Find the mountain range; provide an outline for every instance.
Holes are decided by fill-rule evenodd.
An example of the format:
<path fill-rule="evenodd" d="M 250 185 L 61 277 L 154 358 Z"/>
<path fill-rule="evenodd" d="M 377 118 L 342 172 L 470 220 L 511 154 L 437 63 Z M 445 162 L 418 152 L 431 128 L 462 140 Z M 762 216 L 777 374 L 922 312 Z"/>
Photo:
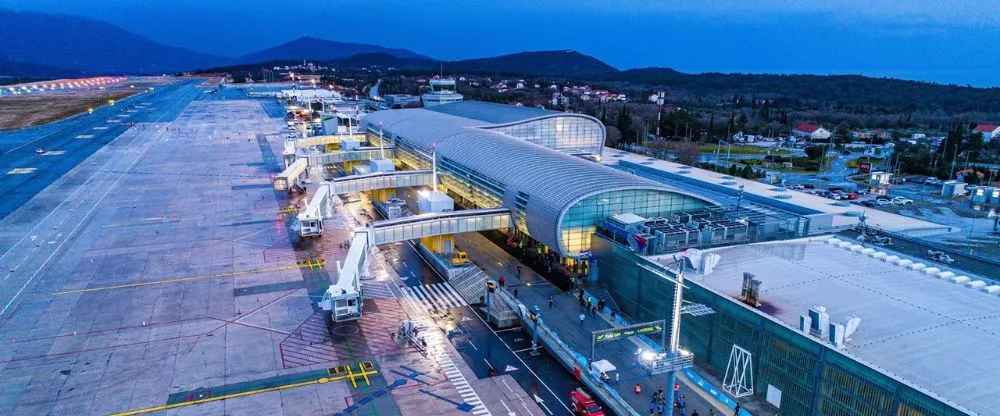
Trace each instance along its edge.
<path fill-rule="evenodd" d="M 851 75 L 826 76 L 816 75 L 726 74 L 715 73 L 689 74 L 666 68 L 648 68 L 620 70 L 591 56 L 568 50 L 523 52 L 499 56 L 455 61 L 441 61 L 412 51 L 367 44 L 340 42 L 309 37 L 303 37 L 239 57 L 229 57 L 201 53 L 162 44 L 108 23 L 76 16 L 0 9 L 0 77 L 25 77 L 48 78 L 92 75 L 173 73 L 212 69 L 250 69 L 305 60 L 326 63 L 335 67 L 359 67 L 376 65 L 414 71 L 436 71 L 443 67 L 448 73 L 475 73 L 535 76 L 667 87 L 689 93 L 694 96 L 748 94 L 776 95 L 809 100 L 828 100 L 892 106 L 900 102 L 919 102 L 932 108 L 950 108 L 967 111 L 1000 105 L 1000 88 L 977 88 Z"/>

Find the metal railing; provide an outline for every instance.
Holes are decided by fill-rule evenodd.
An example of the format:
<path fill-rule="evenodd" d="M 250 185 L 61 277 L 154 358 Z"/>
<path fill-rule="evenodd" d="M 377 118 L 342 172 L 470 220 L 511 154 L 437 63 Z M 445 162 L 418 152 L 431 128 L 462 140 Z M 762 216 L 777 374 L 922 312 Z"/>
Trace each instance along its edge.
<path fill-rule="evenodd" d="M 618 394 L 617 390 L 611 387 L 598 377 L 593 377 L 587 370 L 589 366 L 588 358 L 577 352 L 567 344 L 553 331 L 545 325 L 542 318 L 537 325 L 538 339 L 548 347 L 550 352 L 565 366 L 570 369 L 580 368 L 580 380 L 608 406 L 617 414 L 639 416 L 640 414 L 623 398 Z M 527 310 L 527 306 L 522 304 L 504 289 L 497 290 L 497 296 L 514 311 Z M 535 328 L 535 325 L 528 325 L 528 328 Z M 524 321 L 525 316 L 518 316 Z"/>

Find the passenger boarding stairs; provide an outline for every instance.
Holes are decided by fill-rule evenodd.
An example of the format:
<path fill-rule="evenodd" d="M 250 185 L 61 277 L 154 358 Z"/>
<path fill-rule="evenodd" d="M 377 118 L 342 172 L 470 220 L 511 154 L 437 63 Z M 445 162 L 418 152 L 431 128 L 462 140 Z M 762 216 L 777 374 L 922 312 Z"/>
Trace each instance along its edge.
<path fill-rule="evenodd" d="M 488 277 L 486 273 L 478 267 L 470 267 L 465 271 L 450 279 L 449 282 L 454 289 L 470 304 L 475 304 L 480 303 L 480 296 L 484 296 L 485 292 L 485 281 Z"/>

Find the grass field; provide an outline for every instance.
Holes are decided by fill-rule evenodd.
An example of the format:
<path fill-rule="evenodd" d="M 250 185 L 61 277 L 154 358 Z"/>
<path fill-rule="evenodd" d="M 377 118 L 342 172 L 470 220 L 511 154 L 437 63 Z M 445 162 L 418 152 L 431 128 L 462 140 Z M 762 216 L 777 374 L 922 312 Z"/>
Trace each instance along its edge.
<path fill-rule="evenodd" d="M 792 153 L 785 149 L 770 148 L 766 147 L 741 145 L 735 145 L 730 148 L 725 145 L 720 146 L 713 144 L 703 144 L 699 146 L 699 152 L 704 153 L 714 153 L 718 150 L 720 154 L 728 154 L 726 153 L 742 155 L 752 154 L 759 155 L 767 155 L 769 150 L 771 154 L 787 154 Z"/>
<path fill-rule="evenodd" d="M 0 97 L 0 130 L 14 130 L 57 121 L 85 112 L 91 107 L 95 108 L 108 104 L 109 99 L 119 100 L 137 93 L 140 89 L 122 89 L 120 90 L 64 91 L 23 95 Z"/>

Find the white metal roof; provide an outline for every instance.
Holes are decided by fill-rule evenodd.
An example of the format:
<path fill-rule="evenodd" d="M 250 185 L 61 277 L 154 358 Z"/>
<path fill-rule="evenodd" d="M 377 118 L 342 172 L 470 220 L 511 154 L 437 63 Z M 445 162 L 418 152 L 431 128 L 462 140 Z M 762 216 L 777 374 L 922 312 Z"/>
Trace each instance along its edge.
<path fill-rule="evenodd" d="M 859 329 L 843 351 L 894 377 L 980 414 L 1000 414 L 1000 349 L 1000 297 L 963 283 L 966 279 L 952 277 L 952 273 L 913 269 L 906 256 L 890 252 L 879 255 L 879 248 L 869 251 L 856 246 L 857 242 L 835 245 L 824 243 L 822 237 L 804 240 L 738 246 L 709 250 L 721 255 L 721 260 L 709 276 L 688 272 L 685 277 L 731 298 L 739 298 L 743 272 L 754 273 L 761 282 L 760 300 L 770 316 L 794 328 L 798 326 L 799 317 L 818 304 L 827 308 L 831 322 L 842 322 L 848 314 L 862 318 Z"/>

